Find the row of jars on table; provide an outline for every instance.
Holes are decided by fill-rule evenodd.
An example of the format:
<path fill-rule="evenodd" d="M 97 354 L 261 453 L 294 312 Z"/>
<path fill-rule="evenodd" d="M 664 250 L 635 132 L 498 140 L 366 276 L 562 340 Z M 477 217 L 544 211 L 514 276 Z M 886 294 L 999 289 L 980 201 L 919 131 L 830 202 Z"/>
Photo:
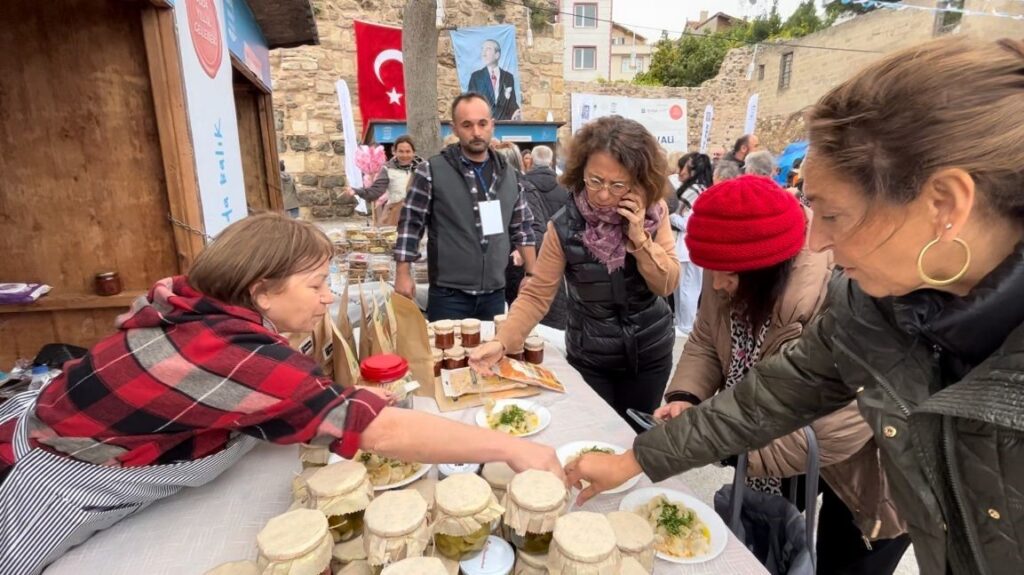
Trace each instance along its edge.
<path fill-rule="evenodd" d="M 468 366 L 468 354 L 475 348 L 489 340 L 483 340 L 481 336 L 481 320 L 471 318 L 460 320 L 441 320 L 428 324 L 428 337 L 431 342 L 435 376 L 441 376 L 441 369 L 453 370 Z M 525 339 L 523 349 L 507 351 L 506 357 L 534 364 L 543 364 L 545 343 L 542 337 L 531 335 Z M 494 317 L 495 334 L 506 319 L 505 314 Z"/>
<path fill-rule="evenodd" d="M 268 574 L 277 575 L 431 575 L 451 575 L 459 570 L 467 575 L 524 575 L 637 574 L 653 571 L 655 533 L 643 517 L 627 511 L 604 515 L 588 512 L 565 513 L 570 496 L 563 482 L 551 472 L 532 470 L 516 474 L 504 463 L 484 465 L 481 476 L 471 472 L 480 466 L 448 466 L 449 475 L 437 483 L 422 479 L 416 488 L 391 491 L 375 496 L 365 467 L 351 460 L 309 469 L 295 479 L 293 488 L 295 499 L 292 511 L 271 519 L 257 537 L 259 556 L 256 563 L 240 562 L 220 566 L 206 575 Z M 416 559 L 438 554 L 436 561 Z"/>

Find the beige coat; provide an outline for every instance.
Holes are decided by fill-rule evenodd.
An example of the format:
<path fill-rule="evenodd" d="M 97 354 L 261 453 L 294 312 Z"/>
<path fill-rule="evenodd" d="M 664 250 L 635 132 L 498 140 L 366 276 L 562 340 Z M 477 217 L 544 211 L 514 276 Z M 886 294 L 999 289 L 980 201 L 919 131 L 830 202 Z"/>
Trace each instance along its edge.
<path fill-rule="evenodd" d="M 866 537 L 873 539 L 894 537 L 905 530 L 889 501 L 888 488 L 880 467 L 871 429 L 861 416 L 854 401 L 845 407 L 812 423 L 818 440 L 823 477 L 856 517 Z M 708 273 L 703 296 L 694 327 L 665 396 L 667 401 L 673 401 L 674 392 L 685 391 L 705 401 L 723 389 L 732 355 L 729 296 L 712 290 Z M 806 249 L 798 255 L 786 289 L 776 306 L 761 351 L 761 359 L 771 356 L 786 344 L 800 337 L 806 324 L 816 316 L 825 303 L 833 266 L 830 253 L 814 253 Z M 805 473 L 807 449 L 805 435 L 799 430 L 749 453 L 749 475 L 788 477 Z"/>

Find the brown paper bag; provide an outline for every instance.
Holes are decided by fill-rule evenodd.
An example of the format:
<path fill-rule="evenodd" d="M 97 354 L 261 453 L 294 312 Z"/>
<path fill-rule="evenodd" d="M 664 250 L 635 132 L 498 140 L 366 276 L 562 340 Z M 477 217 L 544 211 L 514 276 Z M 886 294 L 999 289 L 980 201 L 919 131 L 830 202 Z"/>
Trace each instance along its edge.
<path fill-rule="evenodd" d="M 387 306 L 383 305 L 378 305 L 376 297 L 373 297 L 373 313 L 371 317 L 372 337 L 371 347 L 375 353 L 391 354 L 395 353 L 394 345 L 389 334 L 390 330 L 388 323 Z"/>
<path fill-rule="evenodd" d="M 349 303 L 349 285 L 346 283 L 340 304 L 337 327 L 340 331 L 341 335 L 345 340 L 349 348 L 354 356 L 358 350 L 357 344 L 354 337 L 353 330 L 349 317 L 348 309 Z"/>
<path fill-rule="evenodd" d="M 314 344 L 313 337 L 311 332 L 303 332 L 299 333 L 282 333 L 288 340 L 289 346 L 303 354 L 309 356 L 313 356 L 314 348 Z"/>
<path fill-rule="evenodd" d="M 316 326 L 313 332 L 312 337 L 314 348 L 313 356 L 321 368 L 325 376 L 334 381 L 334 359 L 333 361 L 334 350 L 333 321 L 329 314 L 325 314 L 321 320 Z"/>
<path fill-rule="evenodd" d="M 350 387 L 358 384 L 360 376 L 360 368 L 359 363 L 342 330 L 336 325 L 332 325 L 332 332 L 334 348 L 333 359 L 333 365 L 334 381 L 343 387 Z"/>
<path fill-rule="evenodd" d="M 412 375 L 421 386 L 414 394 L 424 397 L 435 397 L 435 387 L 440 387 L 433 375 L 433 360 L 427 332 L 427 326 L 426 321 L 416 304 L 400 294 L 394 293 L 391 297 L 396 329 L 396 353 L 408 361 Z"/>
<path fill-rule="evenodd" d="M 360 332 L 358 353 L 358 357 L 363 360 L 372 355 L 371 344 L 372 336 L 368 321 L 369 310 L 367 308 L 366 298 L 362 288 L 362 283 L 358 287 L 360 303 Z"/>

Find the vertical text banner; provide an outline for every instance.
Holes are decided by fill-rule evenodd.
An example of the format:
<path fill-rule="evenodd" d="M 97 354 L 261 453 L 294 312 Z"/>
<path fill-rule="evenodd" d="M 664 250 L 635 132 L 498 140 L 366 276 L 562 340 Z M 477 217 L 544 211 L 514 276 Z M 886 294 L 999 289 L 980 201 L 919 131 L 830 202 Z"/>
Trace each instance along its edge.
<path fill-rule="evenodd" d="M 759 95 L 755 93 L 756 94 L 751 95 L 748 101 L 745 124 L 744 130 L 744 134 L 751 134 L 755 132 L 758 112 Z"/>
<path fill-rule="evenodd" d="M 471 91 L 483 95 L 491 105 L 495 120 L 521 120 L 522 89 L 517 56 L 515 29 L 514 25 L 501 25 L 473 28 L 460 28 L 451 32 L 452 43 L 456 61 L 457 73 L 462 91 Z"/>
<path fill-rule="evenodd" d="M 176 0 L 174 9 L 184 81 L 189 126 L 191 132 L 198 184 L 203 213 L 203 225 L 207 235 L 215 236 L 231 223 L 248 216 L 232 81 L 232 68 L 225 38 L 224 12 L 222 0 Z"/>
<path fill-rule="evenodd" d="M 687 100 L 680 98 L 647 99 L 580 93 L 572 93 L 571 98 L 571 117 L 573 134 L 590 121 L 604 116 L 617 115 L 637 121 L 645 127 L 655 138 L 661 147 L 670 152 L 678 151 L 687 152 L 688 126 Z"/>
<path fill-rule="evenodd" d="M 704 113 L 699 152 L 703 154 L 707 153 L 712 126 L 713 118 L 713 104 L 708 104 L 705 109 Z"/>

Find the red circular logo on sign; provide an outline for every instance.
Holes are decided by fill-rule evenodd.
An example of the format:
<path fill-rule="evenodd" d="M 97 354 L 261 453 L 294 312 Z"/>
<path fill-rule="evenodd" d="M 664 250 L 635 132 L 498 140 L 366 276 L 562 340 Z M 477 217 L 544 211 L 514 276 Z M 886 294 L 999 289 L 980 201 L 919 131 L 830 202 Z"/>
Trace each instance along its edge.
<path fill-rule="evenodd" d="M 205 72 L 210 78 L 214 78 L 219 70 L 222 60 L 222 38 L 214 0 L 186 0 L 189 30 L 198 61 Z"/>
<path fill-rule="evenodd" d="M 678 105 L 672 105 L 669 111 L 670 118 L 674 120 L 678 120 L 682 118 L 683 112 L 682 107 Z"/>

